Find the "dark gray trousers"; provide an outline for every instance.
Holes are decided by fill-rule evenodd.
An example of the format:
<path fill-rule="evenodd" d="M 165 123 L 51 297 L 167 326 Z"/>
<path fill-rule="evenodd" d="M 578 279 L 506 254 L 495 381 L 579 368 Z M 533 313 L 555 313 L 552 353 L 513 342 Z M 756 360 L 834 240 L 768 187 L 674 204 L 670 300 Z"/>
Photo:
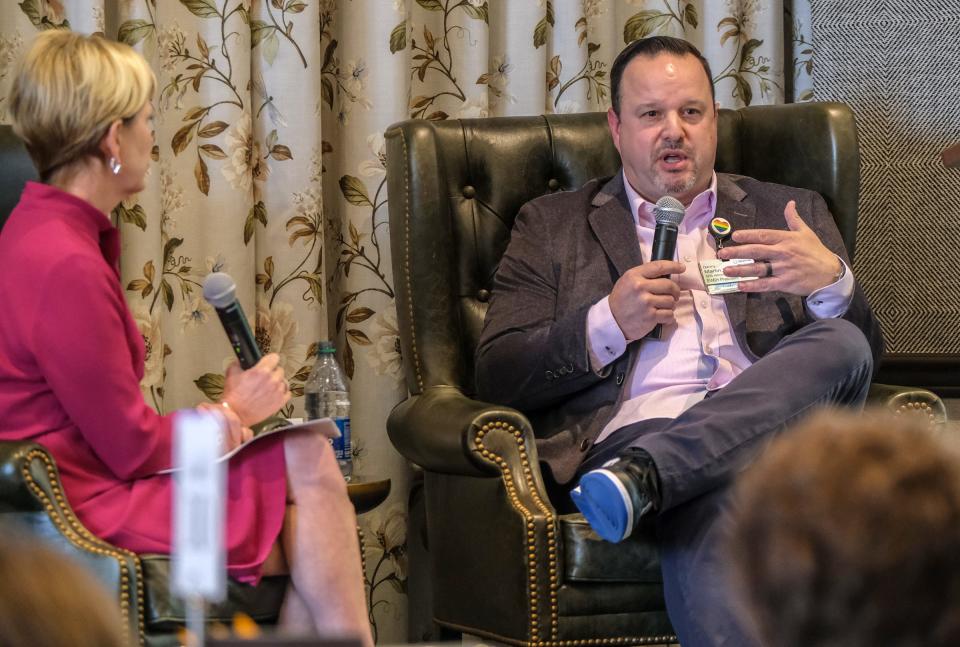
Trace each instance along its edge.
<path fill-rule="evenodd" d="M 867 396 L 873 365 L 870 348 L 861 330 L 844 319 L 819 320 L 788 336 L 770 352 L 721 389 L 673 419 L 652 419 L 629 425 L 593 448 L 578 472 L 582 473 L 598 467 L 630 446 L 644 448 L 653 458 L 661 479 L 662 506 L 657 523 L 667 609 L 683 647 L 748 647 L 759 645 L 748 616 L 734 592 L 727 553 L 730 511 L 730 486 L 737 473 L 750 464 L 776 434 L 817 408 L 834 405 L 860 407 Z"/>

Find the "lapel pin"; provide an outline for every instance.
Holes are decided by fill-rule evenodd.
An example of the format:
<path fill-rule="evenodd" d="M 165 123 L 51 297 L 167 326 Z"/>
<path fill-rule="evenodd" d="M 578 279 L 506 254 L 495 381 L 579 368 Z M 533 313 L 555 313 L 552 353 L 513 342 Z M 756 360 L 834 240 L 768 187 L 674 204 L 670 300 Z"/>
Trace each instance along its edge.
<path fill-rule="evenodd" d="M 724 242 L 730 239 L 733 230 L 732 226 L 728 220 L 722 217 L 714 217 L 710 222 L 708 226 L 708 230 L 715 240 L 717 250 L 722 249 Z"/>

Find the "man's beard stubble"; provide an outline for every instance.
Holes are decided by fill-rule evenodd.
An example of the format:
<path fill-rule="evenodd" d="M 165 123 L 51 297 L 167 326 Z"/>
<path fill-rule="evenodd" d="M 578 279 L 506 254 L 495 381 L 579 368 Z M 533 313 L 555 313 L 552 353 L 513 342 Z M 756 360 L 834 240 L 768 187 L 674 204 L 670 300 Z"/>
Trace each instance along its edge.
<path fill-rule="evenodd" d="M 695 162 L 691 171 L 678 178 L 663 178 L 659 174 L 655 176 L 654 182 L 661 194 L 675 196 L 684 194 L 694 188 L 697 180 L 697 170 Z"/>
<path fill-rule="evenodd" d="M 693 189 L 696 184 L 699 173 L 699 166 L 691 151 L 681 144 L 673 145 L 668 144 L 659 148 L 655 154 L 652 161 L 653 169 L 657 164 L 664 148 L 673 148 L 682 150 L 686 156 L 690 169 L 680 177 L 674 178 L 669 174 L 663 176 L 659 173 L 654 173 L 654 184 L 662 195 L 671 195 L 675 196 L 684 194 Z"/>

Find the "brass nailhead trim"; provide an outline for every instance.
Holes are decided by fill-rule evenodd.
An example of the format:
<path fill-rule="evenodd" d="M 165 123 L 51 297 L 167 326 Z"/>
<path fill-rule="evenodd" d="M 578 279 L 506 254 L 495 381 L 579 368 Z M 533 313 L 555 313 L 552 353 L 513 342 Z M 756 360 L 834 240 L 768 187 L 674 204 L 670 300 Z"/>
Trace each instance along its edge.
<path fill-rule="evenodd" d="M 409 183 L 409 171 L 407 162 L 408 156 L 408 149 L 404 132 L 400 129 L 400 138 L 404 153 L 404 189 L 406 202 L 405 207 L 404 236 L 404 278 L 407 295 L 408 313 L 411 332 L 411 348 L 418 389 L 422 392 L 424 388 L 419 355 L 416 340 L 416 327 L 412 303 L 412 293 L 410 263 L 410 206 Z"/>
<path fill-rule="evenodd" d="M 929 403 L 923 402 L 909 402 L 901 404 L 895 412 L 895 415 L 899 416 L 905 413 L 912 416 L 923 415 L 925 414 L 928 419 L 928 423 L 931 427 L 937 424 L 935 413 Z"/>
<path fill-rule="evenodd" d="M 34 494 L 42 503 L 49 517 L 68 540 L 79 548 L 95 554 L 104 555 L 117 560 L 120 574 L 120 605 L 124 626 L 125 642 L 130 643 L 129 616 L 130 578 L 125 559 L 133 559 L 137 573 L 136 583 L 137 587 L 136 603 L 139 614 L 139 646 L 144 647 L 143 592 L 142 572 L 138 556 L 133 553 L 117 547 L 105 548 L 101 546 L 104 542 L 90 533 L 73 514 L 65 514 L 69 525 L 65 525 L 56 513 L 56 509 L 45 492 L 35 481 L 30 470 L 31 461 L 38 460 L 43 463 L 55 498 L 59 507 L 66 512 L 70 510 L 63 493 L 59 486 L 56 470 L 49 457 L 44 451 L 34 449 L 26 454 L 22 470 L 22 476 Z"/>
<path fill-rule="evenodd" d="M 475 442 L 481 450 L 481 455 L 497 464 L 501 470 L 508 496 L 515 509 L 521 512 L 527 526 L 526 543 L 529 576 L 528 593 L 531 610 L 529 629 L 530 645 L 548 645 L 557 640 L 559 634 L 558 609 L 557 553 L 556 548 L 556 518 L 552 511 L 541 499 L 533 482 L 532 471 L 521 431 L 513 426 L 501 421 L 484 424 L 476 433 Z M 536 568 L 537 558 L 535 535 L 535 526 L 532 514 L 520 502 L 512 475 L 509 470 L 506 460 L 485 448 L 483 438 L 490 431 L 496 429 L 504 430 L 511 434 L 518 446 L 526 484 L 536 506 L 547 518 L 548 570 L 550 575 L 548 587 L 550 615 L 549 625 L 551 642 L 540 641 L 540 617 L 536 610 L 536 606 L 540 598 Z"/>
<path fill-rule="evenodd" d="M 482 638 L 520 647 L 571 647 L 623 645 L 665 645 L 678 643 L 676 635 L 668 635 L 637 637 L 629 636 L 604 638 L 557 640 L 527 641 L 511 638 L 470 626 L 447 623 L 441 620 L 441 624 L 465 633 L 475 634 Z"/>

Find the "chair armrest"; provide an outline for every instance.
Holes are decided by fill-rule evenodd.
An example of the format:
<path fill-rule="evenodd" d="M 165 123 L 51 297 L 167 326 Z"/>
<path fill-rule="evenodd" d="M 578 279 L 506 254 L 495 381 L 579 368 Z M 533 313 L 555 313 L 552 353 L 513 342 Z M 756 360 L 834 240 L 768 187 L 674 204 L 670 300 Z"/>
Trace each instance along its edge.
<path fill-rule="evenodd" d="M 526 417 L 515 409 L 474 400 L 466 396 L 459 388 L 451 386 L 431 386 L 421 394 L 412 396 L 395 407 L 389 416 L 387 423 L 388 434 L 395 447 L 408 459 L 428 471 L 469 476 L 495 476 L 502 472 L 500 452 L 490 445 L 495 438 L 483 431 L 502 431 L 513 436 L 516 445 L 524 448 L 526 462 L 537 465 L 536 451 L 532 427 Z"/>
<path fill-rule="evenodd" d="M 32 452 L 45 450 L 35 443 L 26 441 L 0 441 L 0 512 L 43 512 L 44 508 L 41 502 L 30 488 L 25 473 L 29 466 Z"/>
<path fill-rule="evenodd" d="M 562 543 L 558 517 L 549 499 L 540 472 L 532 427 L 526 417 L 514 409 L 472 400 L 454 386 L 433 386 L 399 404 L 390 414 L 387 425 L 391 441 L 404 456 L 424 469 L 425 504 L 430 519 L 427 525 L 433 592 L 433 619 L 441 624 L 468 633 L 480 632 L 494 637 L 522 636 L 533 644 L 543 637 L 556 637 L 559 587 L 563 580 Z M 504 613 L 502 609 L 529 609 L 529 613 Z M 464 581 L 469 583 L 470 596 L 462 595 Z"/>
<path fill-rule="evenodd" d="M 0 532 L 19 531 L 36 537 L 87 566 L 117 597 L 127 633 L 127 644 L 133 644 L 139 640 L 141 645 L 144 631 L 143 620 L 143 576 L 140 561 L 134 553 L 112 545 L 92 534 L 77 518 L 63 492 L 54 460 L 43 446 L 27 441 L 0 441 Z"/>
<path fill-rule="evenodd" d="M 931 426 L 941 425 L 947 421 L 946 408 L 941 398 L 931 391 L 921 388 L 905 387 L 875 383 L 871 385 L 867 400 L 868 404 L 884 407 L 898 414 L 926 416 Z"/>

